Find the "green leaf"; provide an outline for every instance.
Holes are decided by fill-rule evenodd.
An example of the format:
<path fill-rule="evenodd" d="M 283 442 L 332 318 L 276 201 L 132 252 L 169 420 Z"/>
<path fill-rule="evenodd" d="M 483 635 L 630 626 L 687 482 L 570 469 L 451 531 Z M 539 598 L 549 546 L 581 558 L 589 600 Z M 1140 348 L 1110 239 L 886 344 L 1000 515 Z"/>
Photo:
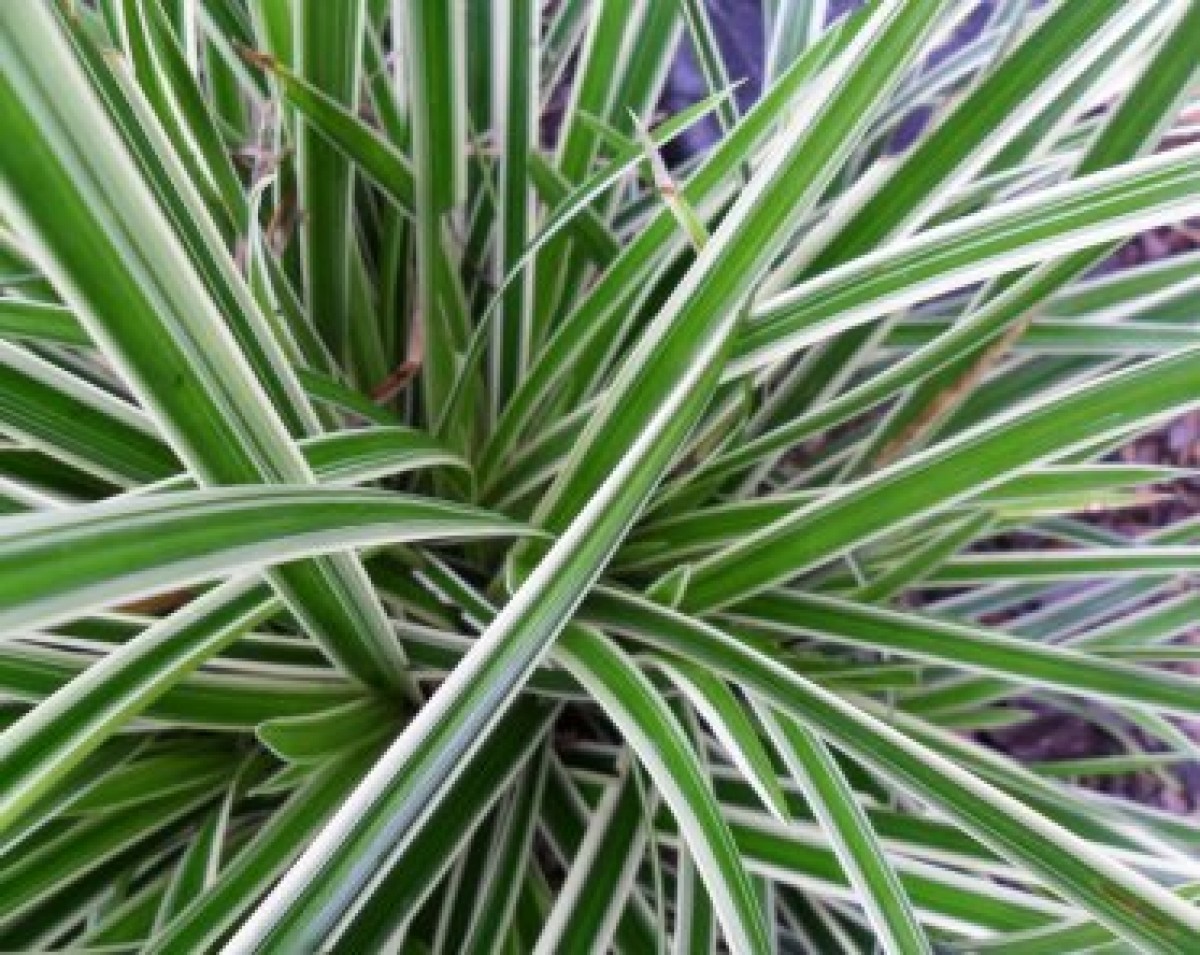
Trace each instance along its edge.
<path fill-rule="evenodd" d="M 60 827 L 53 838 L 31 851 L 24 851 L 15 864 L 5 866 L 0 878 L 0 929 L 9 927 L 21 915 L 55 892 L 68 891 L 91 871 L 122 853 L 152 838 L 201 807 L 210 800 L 210 789 L 198 795 L 193 791 L 178 793 L 126 812 L 83 820 L 69 827 Z"/>
<path fill-rule="evenodd" d="M 791 715 L 851 755 L 948 812 L 986 844 L 1046 879 L 1060 894 L 1082 906 L 1124 938 L 1159 951 L 1185 953 L 1200 925 L 1196 910 L 1150 880 L 1117 863 L 1065 829 L 980 779 L 955 761 L 947 759 L 860 707 L 814 685 L 745 643 L 682 614 L 657 608 L 637 599 L 604 591 L 589 604 L 589 617 L 667 652 L 685 653 L 716 668 L 785 713 Z"/>
<path fill-rule="evenodd" d="M 9 149 L 0 148 L 3 179 L 0 207 L 37 246 L 40 267 L 67 297 L 90 333 L 119 366 L 126 380 L 162 427 L 173 448 L 197 478 L 207 483 L 311 483 L 312 477 L 225 328 L 220 315 L 115 132 L 44 5 L 5 5 L 0 13 L 6 68 L 0 76 L 0 101 Z M 275 578 L 293 609 L 331 651 L 362 677 L 377 684 L 395 684 L 399 678 L 383 611 L 371 595 L 362 569 L 349 557 L 339 557 L 290 567 Z"/>
<path fill-rule="evenodd" d="M 617 647 L 598 633 L 574 627 L 562 636 L 555 652 L 617 725 L 629 745 L 637 754 L 678 823 L 707 888 L 731 949 L 740 952 L 765 951 L 766 939 L 760 911 L 709 786 L 681 730 L 663 700 L 655 692 L 647 679 Z"/>
<path fill-rule="evenodd" d="M 814 278 L 756 307 L 727 376 L 744 374 L 831 335 L 984 278 L 1020 269 L 1050 258 L 1104 246 L 1127 234 L 1189 218 L 1200 208 L 1195 197 L 1200 176 L 1200 149 L 1181 148 L 1160 156 L 1129 163 L 1037 192 L 927 231 L 896 246 L 888 245 Z"/>
<path fill-rule="evenodd" d="M 1195 562 L 1200 522 L 1185 518 L 1132 538 L 1090 512 L 1167 502 L 1185 491 L 1188 469 L 1126 463 L 1173 417 L 1196 409 L 1198 254 L 1158 255 L 1182 245 L 1196 201 L 1200 0 L 1127 4 L 871 0 L 846 17 L 825 0 L 763 0 L 763 83 L 741 90 L 716 15 L 698 0 L 403 4 L 390 0 L 97 0 L 0 5 L 0 639 L 0 951 L 493 952 L 606 948 L 627 952 L 1191 951 L 1200 930 L 1193 889 L 1200 829 L 1191 819 L 1097 793 L 1092 780 L 1130 771 L 1183 795 L 1181 763 L 1199 749 L 1175 723 L 1198 709 L 1186 637 L 1200 600 L 1179 583 Z M 1033 729 L 1033 703 L 1062 710 L 1113 742 L 1117 754 L 1026 764 L 975 738 Z M 705 95 L 681 110 L 676 66 L 691 45 Z M 1107 263 L 1114 245 L 1161 223 L 1163 231 Z"/>
<path fill-rule="evenodd" d="M 473 831 L 487 811 L 510 786 L 522 766 L 528 766 L 525 776 L 537 776 L 533 763 L 537 760 L 536 749 L 543 746 L 549 722 L 559 712 L 553 707 L 544 707 L 528 700 L 521 700 L 503 717 L 493 744 L 483 748 L 473 760 L 471 771 L 458 777 L 449 796 L 438 804 L 428 824 L 414 838 L 410 851 L 390 866 L 379 885 L 339 937 L 335 951 L 348 953 L 378 950 L 408 922 L 453 860 L 453 852 Z M 481 921 L 477 940 L 486 944 L 497 940 L 481 935 L 486 927 Z M 511 886 L 496 885 L 498 895 Z"/>
<path fill-rule="evenodd" d="M 567 874 L 566 881 L 538 937 L 534 951 L 543 955 L 554 953 L 586 953 L 606 948 L 611 944 L 618 920 L 635 880 L 646 849 L 647 831 L 643 824 L 643 811 L 634 769 L 627 766 L 616 781 L 611 783 L 590 821 L 587 832 Z"/>
<path fill-rule="evenodd" d="M 669 211 L 665 209 L 648 224 L 603 275 L 594 289 L 563 320 L 560 327 L 538 356 L 497 426 L 482 459 L 485 473 L 504 459 L 517 437 L 560 378 L 563 369 L 572 367 L 586 352 L 588 347 L 609 329 L 617 308 L 627 301 L 631 290 L 644 282 L 663 245 L 671 240 L 676 225 Z M 694 206 L 714 204 L 719 188 L 756 144 L 760 143 L 787 106 L 794 100 L 844 38 L 840 31 L 797 64 L 701 166 L 684 187 L 684 198 Z"/>
<path fill-rule="evenodd" d="M 1120 436 L 1197 405 L 1187 385 L 1195 358 L 1190 350 L 1096 379 L 1073 389 L 1041 396 L 1016 408 L 998 420 L 988 422 L 845 487 L 839 493 L 783 517 L 756 534 L 695 565 L 684 605 L 692 609 L 726 604 L 766 588 L 879 536 L 886 529 L 900 529 L 990 488 L 1031 465 L 1063 456 L 1072 449 L 1108 436 Z"/>
<path fill-rule="evenodd" d="M 214 882 L 220 870 L 222 848 L 226 835 L 234 792 L 232 787 L 228 796 L 212 814 L 196 834 L 180 862 L 168 888 L 162 899 L 159 921 L 170 921 L 190 900 L 204 891 Z"/>
<path fill-rule="evenodd" d="M 378 747 L 386 736 L 393 732 L 398 721 L 396 711 L 383 700 L 368 698 L 315 714 L 266 721 L 256 728 L 256 734 L 262 743 L 281 759 L 290 762 L 324 762 L 365 746 Z"/>
<path fill-rule="evenodd" d="M 155 435 L 145 418 L 134 408 L 92 384 L 75 377 L 29 351 L 0 342 L 0 407 L 4 414 L 5 431 L 34 448 L 108 482 L 124 486 L 159 478 L 179 467 L 174 456 Z"/>
<path fill-rule="evenodd" d="M 190 900 L 180 913 L 145 947 L 147 952 L 161 953 L 202 950 L 217 943 L 253 905 L 260 895 L 287 867 L 298 851 L 312 838 L 366 770 L 372 755 L 369 751 L 330 762 L 322 767 L 257 829 L 252 839 L 226 866 L 217 879 L 206 891 Z"/>
<path fill-rule="evenodd" d="M 502 54 L 497 71 L 497 87 L 494 92 L 500 154 L 499 164 L 497 252 L 498 275 L 506 277 L 519 265 L 534 230 L 535 204 L 529 181 L 531 157 L 538 145 L 537 112 L 539 64 L 539 18 L 536 0 L 514 0 L 495 11 L 498 47 Z M 534 340 L 533 314 L 534 272 L 530 264 L 512 284 L 505 282 L 497 317 L 493 320 L 489 388 L 494 419 L 527 369 Z"/>
<path fill-rule="evenodd" d="M 344 363 L 350 358 L 351 258 L 354 254 L 351 215 L 353 172 L 348 160 L 319 133 L 301 120 L 297 133 L 297 181 L 303 210 L 302 241 L 306 298 L 312 318 L 330 351 Z M 359 83 L 365 0 L 330 4 L 312 0 L 301 0 L 294 4 L 295 71 L 340 105 L 352 109 L 356 105 Z"/>
<path fill-rule="evenodd" d="M 1191 572 L 1200 558 L 1200 549 L 1184 546 L 1135 547 L 1110 550 L 1029 551 L 998 554 L 968 554 L 954 558 L 931 577 L 931 583 L 950 587 L 964 582 L 985 581 L 1001 577 L 1008 580 L 1050 580 L 1094 577 L 1100 574 L 1116 576 L 1173 574 Z"/>
<path fill-rule="evenodd" d="M 837 643 L 860 646 L 1008 677 L 1013 680 L 1173 712 L 1192 712 L 1199 705 L 1196 680 L 1185 676 L 1098 659 L 1076 650 L 1032 642 L 981 627 L 949 623 L 931 617 L 814 594 L 762 594 L 745 603 L 730 615 L 731 626 L 744 619 L 764 626 L 771 632 L 791 637 L 808 632 Z"/>
<path fill-rule="evenodd" d="M 786 823 L 791 817 L 786 798 L 778 782 L 778 774 L 753 724 L 746 714 L 743 706 L 726 683 L 684 659 L 651 659 L 689 700 L 718 738 L 741 772 L 759 795 L 765 807 L 778 819 Z"/>
<path fill-rule="evenodd" d="M 383 492 L 277 487 L 241 488 L 234 487 L 112 500 L 54 513 L 0 519 L 0 633 L 68 618 L 96 608 L 210 578 L 271 566 L 290 559 L 386 542 L 503 536 L 518 532 L 518 526 L 467 507 Z"/>
<path fill-rule="evenodd" d="M 888 953 L 932 952 L 930 942 L 919 926 L 911 905 L 876 835 L 843 774 L 827 748 L 812 732 L 786 715 L 772 713 L 766 706 L 758 706 L 759 716 L 796 781 L 803 787 L 814 813 L 830 836 L 842 865 L 860 893 L 881 946 Z"/>
<path fill-rule="evenodd" d="M 242 54 L 252 65 L 266 68 L 279 83 L 288 101 L 303 117 L 309 128 L 323 137 L 357 168 L 371 178 L 402 209 L 412 212 L 415 189 L 411 164 L 407 156 L 383 136 L 360 120 L 351 109 L 324 90 L 288 68 L 269 55 L 243 49 Z"/>
<path fill-rule="evenodd" d="M 4 778 L 0 798 L 0 829 L 9 825 L 115 731 L 144 710 L 186 674 L 279 607 L 264 589 L 239 582 L 225 585 L 153 627 L 70 682 L 0 734 L 0 750 L 9 769 Z"/>
<path fill-rule="evenodd" d="M 524 873 L 528 863 L 541 804 L 548 763 L 548 754 L 544 745 L 532 758 L 515 785 L 507 805 L 504 820 L 497 826 L 502 835 L 484 881 L 485 893 L 478 901 L 462 949 L 464 953 L 493 952 L 512 924 Z"/>

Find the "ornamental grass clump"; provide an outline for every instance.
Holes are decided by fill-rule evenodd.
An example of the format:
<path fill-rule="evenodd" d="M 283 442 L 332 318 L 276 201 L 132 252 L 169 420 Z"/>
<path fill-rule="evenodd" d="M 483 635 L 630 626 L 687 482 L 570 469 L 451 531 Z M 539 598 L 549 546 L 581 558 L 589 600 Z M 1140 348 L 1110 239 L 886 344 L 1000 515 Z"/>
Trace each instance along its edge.
<path fill-rule="evenodd" d="M 1200 952 L 1200 830 L 1194 820 L 1101 795 L 1089 780 L 1138 772 L 1178 788 L 1177 765 L 1195 758 L 1200 679 L 1178 670 L 1200 602 L 1185 580 L 1200 564 L 1200 524 L 1186 520 L 1133 540 L 1090 515 L 1145 504 L 1186 474 L 1122 461 L 1116 449 L 1200 404 L 1200 252 L 1117 271 L 1098 269 L 1127 238 L 1200 215 L 1200 149 L 1192 104 L 1200 78 L 1200 0 L 995 1 L 973 39 L 944 51 L 971 4 L 942 0 L 875 0 L 833 23 L 821 0 L 767 1 L 763 94 L 746 109 L 700 0 L 97 0 L 4 0 L 0 14 L 0 950 L 127 952 L 769 952 Z M 1105 753 L 1021 765 L 985 742 L 1047 709 L 1072 714 L 1113 742 Z M 667 74 L 687 43 L 709 91 L 682 113 L 660 113 Z M 702 122 L 719 131 L 710 149 L 688 156 L 678 137 Z M 931 118 L 902 152 L 893 144 L 923 114 Z"/>

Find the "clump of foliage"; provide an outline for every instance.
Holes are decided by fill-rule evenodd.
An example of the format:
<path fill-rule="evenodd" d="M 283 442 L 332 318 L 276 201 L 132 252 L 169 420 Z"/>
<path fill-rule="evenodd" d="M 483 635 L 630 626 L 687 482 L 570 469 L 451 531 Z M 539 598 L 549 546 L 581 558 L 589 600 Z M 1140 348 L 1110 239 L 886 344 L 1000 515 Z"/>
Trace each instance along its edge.
<path fill-rule="evenodd" d="M 1200 1 L 996 2 L 981 34 L 946 57 L 928 58 L 973 5 L 949 0 L 877 0 L 830 26 L 821 0 L 766 0 L 769 51 L 762 99 L 739 111 L 701 0 L 97 0 L 4 0 L 0 19 L 0 949 L 118 952 L 1024 952 L 1197 952 L 1200 830 L 1190 821 L 1100 796 L 1080 780 L 1136 770 L 1162 774 L 1197 751 L 1177 720 L 1200 714 L 1200 680 L 1166 668 L 1200 601 L 1177 581 L 1200 564 L 1200 526 L 1188 522 L 1132 542 L 1080 516 L 1135 503 L 1175 472 L 1111 462 L 1113 448 L 1200 402 L 1196 254 L 1105 276 L 1095 270 L 1126 237 L 1200 214 L 1200 154 L 1185 118 L 1200 70 Z M 1070 763 L 1017 765 L 971 735 L 1026 720 L 1029 699 L 1156 745 Z M 665 75 L 682 41 L 695 49 L 712 94 L 681 116 L 656 115 Z M 670 164 L 670 140 L 699 120 L 723 131 L 711 151 Z M 910 149 L 894 154 L 895 130 L 919 112 L 933 117 Z"/>

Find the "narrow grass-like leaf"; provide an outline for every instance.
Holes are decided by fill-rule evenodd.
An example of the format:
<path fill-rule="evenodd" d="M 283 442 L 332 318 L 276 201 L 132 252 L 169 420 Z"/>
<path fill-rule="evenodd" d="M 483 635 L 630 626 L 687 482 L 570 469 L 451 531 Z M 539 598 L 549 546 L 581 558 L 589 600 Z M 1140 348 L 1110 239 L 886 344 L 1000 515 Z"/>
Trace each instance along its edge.
<path fill-rule="evenodd" d="M 327 347 L 345 363 L 350 357 L 351 264 L 353 235 L 351 226 L 352 170 L 347 158 L 304 121 L 297 125 L 297 180 L 305 216 L 302 228 L 305 283 L 308 307 Z M 357 102 L 365 0 L 332 4 L 311 0 L 294 3 L 296 72 L 341 105 L 353 108 Z"/>
<path fill-rule="evenodd" d="M 1116 863 L 1074 835 L 979 779 L 967 770 L 841 698 L 820 689 L 744 643 L 684 615 L 658 608 L 634 598 L 603 594 L 602 622 L 669 652 L 681 652 L 712 665 L 851 754 L 948 811 L 985 842 L 1045 878 L 1060 893 L 1083 906 L 1125 938 L 1150 946 L 1154 950 L 1184 955 L 1200 927 L 1200 916 L 1192 907 L 1153 882 Z"/>
<path fill-rule="evenodd" d="M 323 766 L 276 811 L 206 891 L 193 899 L 146 947 L 147 952 L 164 953 L 201 950 L 214 944 L 249 910 L 262 892 L 279 874 L 361 776 L 370 760 L 370 752 L 350 756 Z"/>
<path fill-rule="evenodd" d="M 559 642 L 556 652 L 561 660 L 618 725 L 675 816 L 702 875 L 730 947 L 736 952 L 755 952 L 763 949 L 765 930 L 748 881 L 733 850 L 732 841 L 681 729 L 647 680 L 616 646 L 599 634 L 581 628 L 569 630 Z"/>
<path fill-rule="evenodd" d="M 0 76 L 4 123 L 12 149 L 0 151 L 3 182 L 0 202 L 36 246 L 41 264 L 147 406 L 153 409 L 174 449 L 198 478 L 207 482 L 263 481 L 309 483 L 312 479 L 237 348 L 121 144 L 47 10 L 42 4 L 5 5 L 0 15 L 7 68 Z M 376 684 L 396 684 L 398 665 L 391 651 L 382 611 L 371 595 L 361 568 L 349 558 L 337 558 L 285 570 L 275 581 L 300 617 L 350 669 Z M 110 200 L 117 183 L 125 187 L 120 202 Z"/>
<path fill-rule="evenodd" d="M 811 631 L 835 642 L 860 645 L 998 674 L 1005 670 L 1014 679 L 1150 707 L 1186 712 L 1197 706 L 1195 681 L 1184 676 L 1145 668 L 1115 665 L 1112 661 L 1094 659 L 1081 652 L 1011 637 L 983 628 L 950 623 L 915 614 L 818 595 L 764 594 L 747 601 L 734 615 L 765 624 L 768 630 L 791 635 Z"/>
<path fill-rule="evenodd" d="M 494 466 L 504 459 L 513 443 L 559 379 L 562 368 L 572 366 L 601 332 L 610 327 L 606 319 L 628 298 L 629 288 L 644 281 L 659 249 L 675 232 L 674 218 L 664 209 L 639 235 L 607 271 L 583 302 L 564 319 L 560 328 L 535 360 L 528 377 L 522 384 L 496 428 L 484 456 L 483 467 Z M 719 186 L 735 171 L 740 161 L 768 132 L 787 107 L 846 38 L 840 31 L 792 68 L 785 77 L 714 152 L 684 187 L 683 197 L 694 207 L 707 206 L 716 198 Z"/>
<path fill-rule="evenodd" d="M 255 65 L 265 67 L 278 82 L 291 105 L 297 109 L 311 129 L 324 137 L 359 169 L 372 179 L 404 210 L 412 211 L 415 190 L 410 160 L 396 146 L 363 122 L 345 105 L 335 99 L 325 91 L 270 57 L 250 51 L 243 51 L 243 56 Z"/>
<path fill-rule="evenodd" d="M 538 8 L 535 0 L 514 0 L 497 11 L 499 38 L 497 45 L 502 54 L 493 112 L 497 120 L 501 157 L 499 163 L 499 203 L 496 259 L 499 275 L 507 277 L 519 263 L 533 233 L 535 208 L 530 186 L 530 158 L 537 145 L 536 113 L 539 66 Z M 534 273 L 531 265 L 501 292 L 500 314 L 494 319 L 490 384 L 493 419 L 497 415 L 526 370 L 533 344 Z"/>
<path fill-rule="evenodd" d="M 513 919 L 524 872 L 529 859 L 541 803 L 548 763 L 548 755 L 544 746 L 531 760 L 514 789 L 508 806 L 506 823 L 502 830 L 504 837 L 490 866 L 483 897 L 477 901 L 474 916 L 466 934 L 462 951 L 471 955 L 500 951 L 500 942 L 507 934 Z"/>
<path fill-rule="evenodd" d="M 879 535 L 885 527 L 899 528 L 996 484 L 1030 465 L 1060 456 L 1079 445 L 1097 440 L 1102 435 L 1121 435 L 1197 405 L 1187 385 L 1195 358 L 1189 350 L 1097 379 L 1071 391 L 1041 397 L 1002 416 L 844 488 L 835 495 L 780 519 L 760 532 L 695 567 L 685 605 L 694 608 L 722 604 L 757 591 Z"/>
<path fill-rule="evenodd" d="M 931 230 L 903 244 L 903 249 L 885 248 L 824 274 L 759 306 L 741 341 L 729 375 L 742 374 L 824 337 L 989 276 L 1026 267 L 1048 257 L 1108 245 L 1117 237 L 1194 216 L 1199 151 L 1189 149 L 1143 160 L 1034 193 L 1000 207 Z"/>
<path fill-rule="evenodd" d="M 398 713 L 381 700 L 368 698 L 327 711 L 299 717 L 283 718 L 262 723 L 256 730 L 256 734 L 266 747 L 282 759 L 291 762 L 327 761 L 364 746 L 378 746 L 396 722 Z"/>
<path fill-rule="evenodd" d="M 416 836 L 411 851 L 396 859 L 369 899 L 340 934 L 335 951 L 348 953 L 378 950 L 404 930 L 423 900 L 431 893 L 452 860 L 451 847 L 457 848 L 494 802 L 506 791 L 520 769 L 536 759 L 536 749 L 544 744 L 546 729 L 556 710 L 524 699 L 505 715 L 494 745 L 484 748 L 472 766 L 472 771 L 459 777 L 450 796 L 439 804 L 429 825 Z M 479 937 L 481 944 L 493 943 L 499 939 Z M 510 887 L 497 885 L 499 892 Z"/>
<path fill-rule="evenodd" d="M 781 821 L 788 821 L 790 814 L 785 797 L 779 785 L 777 772 L 752 722 L 746 714 L 742 704 L 726 684 L 706 671 L 683 660 L 662 659 L 653 661 L 688 698 L 703 717 L 762 800 L 766 808 Z"/>
<path fill-rule="evenodd" d="M 394 541 L 512 535 L 520 526 L 466 507 L 382 492 L 306 488 L 232 487 L 107 501 L 62 512 L 14 517 L 1 521 L 3 541 L 0 564 L 0 634 L 59 620 L 108 604 L 218 576 L 251 570 L 308 555 Z"/>
<path fill-rule="evenodd" d="M 555 955 L 560 952 L 587 953 L 608 947 L 645 851 L 647 835 L 643 822 L 641 800 L 633 769 L 627 767 L 609 789 L 594 813 L 585 837 L 567 875 L 567 880 L 538 938 L 534 951 L 540 955 Z"/>
<path fill-rule="evenodd" d="M 777 714 L 760 704 L 759 716 L 793 776 L 804 789 L 814 813 L 830 836 L 848 876 L 862 894 L 863 902 L 883 950 L 897 955 L 933 951 L 929 941 L 919 926 L 911 906 L 879 841 L 842 772 L 826 747 L 812 732 L 785 715 Z"/>

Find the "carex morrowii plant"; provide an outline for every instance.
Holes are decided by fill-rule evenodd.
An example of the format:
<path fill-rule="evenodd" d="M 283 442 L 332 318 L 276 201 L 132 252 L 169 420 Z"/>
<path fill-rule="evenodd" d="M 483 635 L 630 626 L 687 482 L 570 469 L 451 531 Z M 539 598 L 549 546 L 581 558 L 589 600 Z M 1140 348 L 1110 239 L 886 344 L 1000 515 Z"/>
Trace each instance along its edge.
<path fill-rule="evenodd" d="M 1200 825 L 1099 791 L 1094 780 L 1137 771 L 1178 790 L 1180 764 L 1196 759 L 1200 680 L 1183 670 L 1200 600 L 1186 582 L 1200 564 L 1200 522 L 1182 521 L 1132 538 L 1090 515 L 1144 505 L 1181 472 L 1122 461 L 1120 447 L 1200 403 L 1200 254 L 1102 270 L 1126 238 L 1200 215 L 1200 1 L 1074 0 L 874 0 L 839 20 L 822 0 L 766 0 L 763 94 L 747 108 L 698 0 L 3 0 L 0 20 L 0 951 L 120 952 L 759 953 L 1200 952 Z M 1108 742 L 1102 753 L 1020 764 L 986 742 L 1048 710 L 1068 713 Z M 667 115 L 662 88 L 685 44 L 709 87 L 693 107 Z M 697 122 L 720 132 L 691 156 L 675 144 Z M 984 20 L 968 41 L 946 45 L 968 15 Z"/>

